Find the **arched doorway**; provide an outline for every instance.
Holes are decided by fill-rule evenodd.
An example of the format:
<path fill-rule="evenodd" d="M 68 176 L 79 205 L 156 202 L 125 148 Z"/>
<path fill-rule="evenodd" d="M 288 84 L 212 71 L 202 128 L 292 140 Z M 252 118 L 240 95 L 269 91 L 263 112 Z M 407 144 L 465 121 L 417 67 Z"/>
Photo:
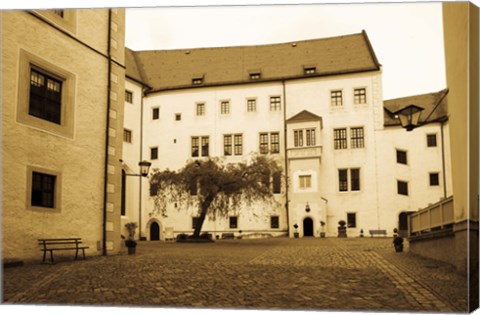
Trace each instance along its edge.
<path fill-rule="evenodd" d="M 152 222 L 150 226 L 150 240 L 153 241 L 160 240 L 160 228 L 158 223 L 154 222 Z"/>
<path fill-rule="evenodd" d="M 404 237 L 408 236 L 408 214 L 413 212 L 415 211 L 404 211 L 400 213 L 398 217 L 398 232 L 400 236 Z"/>
<path fill-rule="evenodd" d="M 303 222 L 303 233 L 304 237 L 313 236 L 313 220 L 310 218 L 305 218 Z"/>

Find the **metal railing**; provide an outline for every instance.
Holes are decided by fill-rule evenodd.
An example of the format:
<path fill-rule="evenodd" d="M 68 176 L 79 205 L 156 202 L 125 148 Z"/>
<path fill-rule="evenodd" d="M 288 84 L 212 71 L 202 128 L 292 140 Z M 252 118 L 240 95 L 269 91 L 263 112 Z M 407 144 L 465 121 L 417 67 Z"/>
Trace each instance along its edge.
<path fill-rule="evenodd" d="M 409 226 L 409 235 L 410 237 L 432 232 L 452 229 L 454 222 L 454 213 L 453 196 L 451 196 L 416 212 L 412 213 L 408 216 Z"/>

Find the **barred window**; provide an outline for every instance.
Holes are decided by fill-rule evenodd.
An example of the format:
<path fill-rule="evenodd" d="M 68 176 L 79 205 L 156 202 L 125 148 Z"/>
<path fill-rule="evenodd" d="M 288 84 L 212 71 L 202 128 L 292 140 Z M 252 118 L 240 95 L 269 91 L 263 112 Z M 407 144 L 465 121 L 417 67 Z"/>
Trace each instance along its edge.
<path fill-rule="evenodd" d="M 354 89 L 354 104 L 366 104 L 366 89 L 364 88 L 356 88 L 358 89 Z"/>
<path fill-rule="evenodd" d="M 229 217 L 229 228 L 238 228 L 238 220 L 237 216 L 233 216 Z"/>
<path fill-rule="evenodd" d="M 32 175 L 31 205 L 40 207 L 53 208 L 55 207 L 54 200 L 55 202 L 55 188 L 56 176 L 37 172 L 33 172 Z"/>
<path fill-rule="evenodd" d="M 345 128 L 337 128 L 339 129 L 334 129 L 334 149 L 346 149 L 347 147 L 347 129 Z"/>
<path fill-rule="evenodd" d="M 331 91 L 331 106 L 342 106 L 343 104 L 343 92 L 340 90 L 334 90 L 336 91 Z"/>
<path fill-rule="evenodd" d="M 281 100 L 280 96 L 273 96 L 271 97 L 270 98 L 270 111 L 280 111 L 281 109 Z"/>
<path fill-rule="evenodd" d="M 351 143 L 351 147 L 354 148 L 364 148 L 364 128 L 362 127 L 357 127 L 353 128 L 350 128 Z"/>
<path fill-rule="evenodd" d="M 348 170 L 346 169 L 340 169 L 338 170 L 339 178 L 339 191 L 343 192 L 344 191 L 348 191 Z"/>
<path fill-rule="evenodd" d="M 29 111 L 29 115 L 31 115 L 57 124 L 61 124 L 61 105 L 62 85 L 62 81 L 52 76 L 38 70 L 32 68 L 30 75 L 30 88 Z"/>

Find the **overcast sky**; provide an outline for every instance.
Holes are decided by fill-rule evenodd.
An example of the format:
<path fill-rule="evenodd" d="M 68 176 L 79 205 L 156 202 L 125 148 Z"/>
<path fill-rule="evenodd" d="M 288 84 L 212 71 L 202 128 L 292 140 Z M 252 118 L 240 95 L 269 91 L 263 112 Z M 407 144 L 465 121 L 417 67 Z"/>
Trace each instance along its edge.
<path fill-rule="evenodd" d="M 383 67 L 383 87 L 384 99 L 388 99 L 437 91 L 446 87 L 444 63 L 444 54 L 441 3 L 396 3 L 370 4 L 324 4 L 241 6 L 136 8 L 127 9 L 126 14 L 127 31 L 126 36 L 126 46 L 134 50 L 168 49 L 266 44 L 329 37 L 366 31 L 379 61 Z"/>

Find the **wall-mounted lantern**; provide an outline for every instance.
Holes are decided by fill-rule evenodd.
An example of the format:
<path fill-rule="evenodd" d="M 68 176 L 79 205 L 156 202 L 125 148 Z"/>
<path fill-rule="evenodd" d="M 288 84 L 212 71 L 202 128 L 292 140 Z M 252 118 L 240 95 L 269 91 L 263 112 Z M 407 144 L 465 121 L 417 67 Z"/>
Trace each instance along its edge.
<path fill-rule="evenodd" d="M 410 131 L 420 126 L 420 118 L 421 112 L 425 109 L 423 108 L 412 104 L 394 113 L 399 119 L 402 127 L 406 129 L 408 131 Z"/>
<path fill-rule="evenodd" d="M 305 210 L 307 213 L 311 211 L 309 210 L 311 210 L 309 205 L 307 201 L 307 203 L 305 209 Z"/>

